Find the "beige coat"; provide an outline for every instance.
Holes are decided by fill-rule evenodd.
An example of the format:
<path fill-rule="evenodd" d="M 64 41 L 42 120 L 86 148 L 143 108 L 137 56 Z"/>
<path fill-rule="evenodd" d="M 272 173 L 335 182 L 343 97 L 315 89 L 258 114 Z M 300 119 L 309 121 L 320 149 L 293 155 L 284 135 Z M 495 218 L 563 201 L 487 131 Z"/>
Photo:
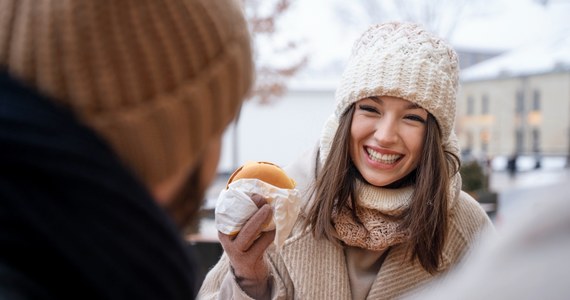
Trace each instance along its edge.
<path fill-rule="evenodd" d="M 273 283 L 273 299 L 351 299 L 350 283 L 343 249 L 326 240 L 317 240 L 300 226 L 304 218 L 302 213 L 291 235 L 279 253 L 269 248 L 267 257 L 272 267 Z M 486 228 L 493 228 L 490 220 L 477 202 L 467 194 L 458 190 L 457 194 L 450 206 L 450 224 L 443 256 L 443 268 L 446 269 L 458 262 L 477 239 L 478 235 Z M 392 247 L 377 276 L 368 295 L 368 299 L 394 299 L 431 280 L 433 276 L 423 270 L 418 261 L 412 264 L 405 255 L 404 247 L 396 245 Z M 199 293 L 199 299 L 250 299 L 237 285 L 230 269 L 229 260 L 224 254 L 214 268 L 209 272 Z M 316 157 L 316 150 L 305 156 L 286 169 L 287 173 L 297 181 L 299 190 L 305 192 L 313 181 Z"/>

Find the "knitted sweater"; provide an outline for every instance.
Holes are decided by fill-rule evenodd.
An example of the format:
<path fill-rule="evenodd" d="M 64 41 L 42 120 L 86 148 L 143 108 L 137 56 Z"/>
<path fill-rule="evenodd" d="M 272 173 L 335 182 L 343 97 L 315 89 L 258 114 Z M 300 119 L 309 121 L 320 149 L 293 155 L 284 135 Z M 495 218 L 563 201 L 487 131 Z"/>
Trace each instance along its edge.
<path fill-rule="evenodd" d="M 312 233 L 301 226 L 306 216 L 303 210 L 293 231 L 280 252 L 270 247 L 267 252 L 267 258 L 271 266 L 273 281 L 272 299 L 351 299 L 350 281 L 343 249 L 324 239 L 315 239 Z M 449 208 L 449 227 L 443 252 L 443 269 L 447 270 L 450 266 L 457 264 L 477 239 L 478 235 L 486 228 L 492 228 L 491 222 L 484 211 L 476 201 L 466 193 L 458 191 Z M 395 245 L 391 249 L 381 267 L 368 295 L 368 299 L 394 299 L 430 281 L 434 277 L 426 272 L 417 261 L 411 263 L 403 246 Z M 208 273 L 199 294 L 199 299 L 251 299 L 239 288 L 231 271 L 228 257 L 224 254 L 214 268 Z M 299 190 L 303 193 L 307 193 L 314 179 L 316 156 L 316 150 L 310 155 L 305 155 L 286 169 L 287 173 L 297 181 Z"/>

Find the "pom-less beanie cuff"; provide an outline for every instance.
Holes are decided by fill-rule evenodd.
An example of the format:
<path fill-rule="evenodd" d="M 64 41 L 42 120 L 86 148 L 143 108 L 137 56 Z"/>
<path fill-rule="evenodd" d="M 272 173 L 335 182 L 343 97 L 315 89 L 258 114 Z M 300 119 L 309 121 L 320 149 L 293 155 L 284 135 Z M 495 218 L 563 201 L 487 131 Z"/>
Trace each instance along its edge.
<path fill-rule="evenodd" d="M 33 3 L 29 1 L 7 0 L 0 5 L 0 67 L 74 111 L 81 120 L 100 134 L 146 184 L 156 184 L 196 163 L 207 142 L 214 136 L 221 134 L 236 114 L 253 81 L 253 67 L 250 38 L 241 6 L 234 0 L 172 0 L 139 2 L 124 0 L 69 1 L 50 0 Z"/>
<path fill-rule="evenodd" d="M 458 87 L 459 66 L 456 52 L 445 42 L 416 24 L 392 22 L 372 26 L 355 42 L 352 52 L 342 76 L 335 95 L 336 105 L 335 112 L 325 125 L 321 139 L 322 160 L 326 159 L 330 148 L 330 144 L 338 126 L 338 119 L 348 109 L 350 105 L 364 98 L 374 96 L 389 96 L 402 98 L 417 104 L 425 109 L 434 116 L 439 126 L 446 149 L 458 155 L 457 141 L 453 132 L 456 110 L 456 98 Z"/>

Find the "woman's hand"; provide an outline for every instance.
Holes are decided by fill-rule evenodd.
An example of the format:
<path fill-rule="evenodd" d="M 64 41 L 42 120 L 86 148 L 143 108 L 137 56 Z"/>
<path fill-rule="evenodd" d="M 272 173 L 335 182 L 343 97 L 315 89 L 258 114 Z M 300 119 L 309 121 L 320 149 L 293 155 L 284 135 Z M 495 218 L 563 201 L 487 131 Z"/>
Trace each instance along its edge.
<path fill-rule="evenodd" d="M 275 231 L 266 232 L 262 232 L 263 227 L 271 221 L 272 215 L 272 209 L 265 199 L 259 195 L 253 195 L 251 198 L 259 209 L 246 223 L 237 235 L 231 236 L 218 232 L 219 239 L 229 259 L 238 283 L 243 290 L 251 297 L 257 299 L 269 299 L 271 292 L 268 263 L 264 260 L 264 254 L 269 245 L 273 242 L 275 235 Z"/>

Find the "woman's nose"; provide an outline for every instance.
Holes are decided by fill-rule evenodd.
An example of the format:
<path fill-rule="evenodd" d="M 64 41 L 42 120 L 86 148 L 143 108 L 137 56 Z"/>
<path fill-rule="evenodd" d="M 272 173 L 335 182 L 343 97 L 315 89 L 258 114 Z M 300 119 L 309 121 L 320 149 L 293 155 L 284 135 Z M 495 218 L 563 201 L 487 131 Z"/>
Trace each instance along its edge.
<path fill-rule="evenodd" d="M 374 136 L 379 145 L 385 146 L 396 143 L 398 139 L 398 125 L 392 120 L 386 118 L 380 121 L 379 121 L 375 129 Z"/>

